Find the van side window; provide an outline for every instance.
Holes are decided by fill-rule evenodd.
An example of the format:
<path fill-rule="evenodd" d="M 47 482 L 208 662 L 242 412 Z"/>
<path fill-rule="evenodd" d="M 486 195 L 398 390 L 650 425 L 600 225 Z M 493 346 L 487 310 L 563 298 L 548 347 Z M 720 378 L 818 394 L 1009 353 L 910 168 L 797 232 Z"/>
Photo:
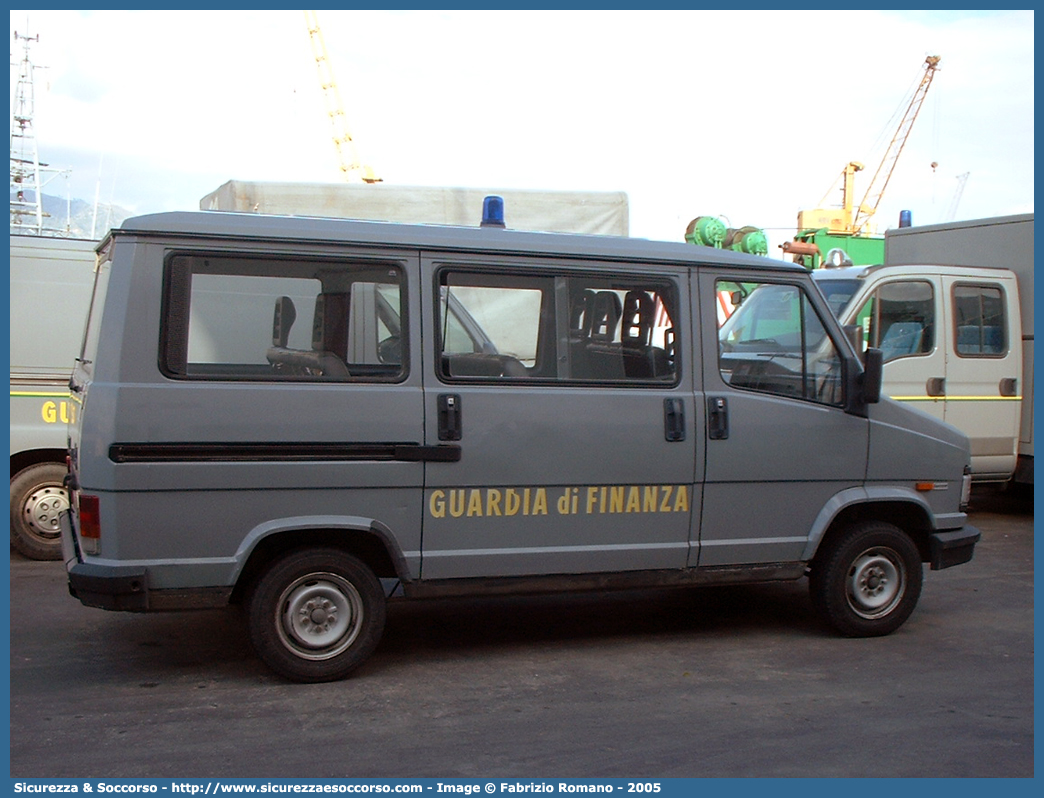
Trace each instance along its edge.
<path fill-rule="evenodd" d="M 723 381 L 734 387 L 838 406 L 843 404 L 842 360 L 822 321 L 805 292 L 796 285 L 749 282 L 740 284 L 720 280 L 716 286 L 719 303 L 727 296 L 732 312 L 719 329 L 719 368 Z"/>
<path fill-rule="evenodd" d="M 956 285 L 953 290 L 953 300 L 956 355 L 963 357 L 1001 357 L 1007 354 L 1008 346 L 1004 298 L 1000 286 Z"/>
<path fill-rule="evenodd" d="M 863 327 L 866 346 L 882 349 L 885 363 L 903 357 L 929 353 L 935 348 L 935 308 L 933 287 L 929 282 L 920 280 L 909 280 L 888 283 L 880 287 L 866 303 L 856 319 Z"/>
<path fill-rule="evenodd" d="M 564 274 L 548 277 L 453 271 L 443 271 L 440 280 L 440 375 L 447 379 L 518 379 L 569 382 L 586 382 L 675 384 L 678 376 L 673 310 L 677 305 L 676 292 L 669 281 Z"/>
<path fill-rule="evenodd" d="M 400 334 L 403 302 L 400 271 L 395 265 L 230 255 L 176 254 L 168 260 L 165 276 L 161 355 L 161 368 L 169 377 L 190 379 L 327 381 L 398 380 L 405 373 Z"/>

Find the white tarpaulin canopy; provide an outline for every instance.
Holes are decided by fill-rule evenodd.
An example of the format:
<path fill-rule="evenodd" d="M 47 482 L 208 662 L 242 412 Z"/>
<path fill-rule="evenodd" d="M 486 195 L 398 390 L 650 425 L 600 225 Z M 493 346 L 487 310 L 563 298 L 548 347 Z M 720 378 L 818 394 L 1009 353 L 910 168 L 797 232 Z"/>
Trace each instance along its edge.
<path fill-rule="evenodd" d="M 200 210 L 206 210 L 301 216 L 314 216 L 397 222 L 475 226 L 480 223 L 484 196 L 497 195 L 504 199 L 506 227 L 519 230 L 629 236 L 628 198 L 625 192 L 589 192 L 405 186 L 381 184 L 344 184 L 236 181 L 232 179 L 201 199 Z"/>

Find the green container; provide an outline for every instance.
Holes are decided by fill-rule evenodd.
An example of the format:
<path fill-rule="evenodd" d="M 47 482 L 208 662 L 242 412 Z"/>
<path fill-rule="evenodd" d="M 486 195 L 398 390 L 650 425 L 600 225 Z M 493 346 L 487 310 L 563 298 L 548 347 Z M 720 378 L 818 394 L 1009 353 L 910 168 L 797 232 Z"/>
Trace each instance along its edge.
<path fill-rule="evenodd" d="M 822 268 L 826 257 L 831 249 L 840 248 L 846 252 L 854 265 L 876 265 L 884 263 L 884 238 L 837 233 L 830 233 L 825 229 L 801 231 L 794 239 L 799 242 L 815 244 L 819 250 L 820 255 L 804 255 L 795 257 L 795 261 L 801 263 L 809 270 Z"/>

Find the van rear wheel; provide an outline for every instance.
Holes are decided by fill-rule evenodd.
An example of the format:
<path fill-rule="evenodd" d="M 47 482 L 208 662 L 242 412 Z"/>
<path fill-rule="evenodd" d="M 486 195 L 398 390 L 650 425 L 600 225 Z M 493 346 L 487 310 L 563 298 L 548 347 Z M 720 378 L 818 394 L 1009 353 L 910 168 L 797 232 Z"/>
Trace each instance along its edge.
<path fill-rule="evenodd" d="M 910 537 L 893 524 L 875 521 L 855 525 L 826 544 L 815 559 L 810 575 L 810 595 L 817 610 L 828 623 L 844 635 L 855 637 L 879 636 L 889 634 L 901 626 L 913 612 L 921 591 L 923 576 L 920 554 Z"/>
<path fill-rule="evenodd" d="M 370 569 L 355 557 L 333 548 L 314 548 L 292 552 L 271 564 L 255 582 L 247 603 L 247 619 L 251 642 L 262 661 L 281 676 L 297 682 L 325 682 L 344 678 L 371 655 L 382 636 L 386 612 L 384 595 L 379 581 Z"/>
<path fill-rule="evenodd" d="M 70 508 L 69 494 L 63 483 L 67 470 L 66 466 L 56 463 L 46 462 L 35 464 L 21 470 L 11 481 L 10 490 L 11 537 L 14 548 L 28 558 L 36 560 L 57 560 L 61 558 L 61 545 L 58 521 L 60 513 Z"/>

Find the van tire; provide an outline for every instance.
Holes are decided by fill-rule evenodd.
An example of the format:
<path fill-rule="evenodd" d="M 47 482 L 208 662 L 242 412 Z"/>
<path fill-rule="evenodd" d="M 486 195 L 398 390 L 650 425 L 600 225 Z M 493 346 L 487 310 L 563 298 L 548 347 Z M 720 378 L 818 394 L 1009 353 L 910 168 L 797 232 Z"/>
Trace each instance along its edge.
<path fill-rule="evenodd" d="M 63 484 L 68 469 L 62 464 L 46 462 L 28 466 L 17 473 L 11 481 L 10 507 L 12 544 L 17 551 L 32 560 L 60 560 L 62 555 L 58 515 L 70 508 L 69 494 Z"/>
<path fill-rule="evenodd" d="M 923 576 L 920 553 L 911 538 L 892 523 L 871 521 L 855 525 L 828 541 L 815 558 L 810 575 L 810 594 L 815 608 L 826 621 L 844 636 L 865 637 L 886 635 L 900 627 L 913 612 L 921 591 Z"/>
<path fill-rule="evenodd" d="M 314 683 L 342 679 L 369 657 L 381 640 L 386 616 L 385 598 L 379 581 L 370 569 L 354 557 L 336 548 L 310 548 L 292 551 L 269 565 L 255 581 L 247 600 L 247 623 L 251 641 L 260 659 L 278 674 L 292 681 Z"/>

